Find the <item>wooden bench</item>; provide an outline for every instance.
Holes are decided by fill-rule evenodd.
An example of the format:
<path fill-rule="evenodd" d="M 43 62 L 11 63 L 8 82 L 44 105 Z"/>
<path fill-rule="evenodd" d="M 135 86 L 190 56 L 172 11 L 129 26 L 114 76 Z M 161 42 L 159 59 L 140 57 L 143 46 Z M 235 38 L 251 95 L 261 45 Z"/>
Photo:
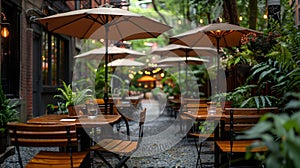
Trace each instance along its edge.
<path fill-rule="evenodd" d="M 75 152 L 73 148 L 77 147 L 78 143 L 76 130 L 74 125 L 39 125 L 35 124 L 13 123 L 9 123 L 8 125 L 10 132 L 11 142 L 15 145 L 17 150 L 19 163 L 21 168 L 23 168 L 23 165 L 20 152 L 20 146 L 35 147 L 65 147 L 69 152 L 51 151 L 41 151 L 37 154 L 26 164 L 26 168 L 46 168 L 50 167 L 65 168 L 78 168 L 89 167 L 89 151 L 79 152 Z"/>
<path fill-rule="evenodd" d="M 252 127 L 257 123 L 261 116 L 267 113 L 278 113 L 279 111 L 277 107 L 271 107 L 267 108 L 259 108 L 261 109 L 253 108 L 225 108 L 225 118 L 224 123 L 221 127 L 221 132 L 222 140 L 216 141 L 216 144 L 220 153 L 228 153 L 229 155 L 228 159 L 229 163 L 229 166 L 232 166 L 232 159 L 233 153 L 243 153 L 247 152 L 247 147 L 251 145 L 255 141 L 259 141 L 259 139 L 248 140 L 242 139 L 236 140 L 236 136 L 241 134 Z M 254 148 L 251 152 L 264 152 L 268 149 L 265 146 L 261 147 Z"/>

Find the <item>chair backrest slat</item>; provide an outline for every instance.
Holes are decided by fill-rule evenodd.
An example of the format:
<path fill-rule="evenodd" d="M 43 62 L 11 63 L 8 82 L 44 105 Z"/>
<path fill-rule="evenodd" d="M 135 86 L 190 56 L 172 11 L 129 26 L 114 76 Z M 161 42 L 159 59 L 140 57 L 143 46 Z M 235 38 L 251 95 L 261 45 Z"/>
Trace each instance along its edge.
<path fill-rule="evenodd" d="M 77 145 L 77 136 L 75 128 L 75 126 L 55 125 L 37 125 L 33 124 L 15 123 L 9 123 L 11 141 L 14 145 L 18 140 L 18 145 L 21 146 L 45 147 L 46 146 L 53 147 L 58 146 L 67 146 L 68 144 L 68 135 L 69 136 L 71 140 L 72 146 Z M 69 135 L 67 133 L 67 128 L 70 128 Z"/>
<path fill-rule="evenodd" d="M 76 129 L 74 125 L 40 125 L 20 123 L 8 123 L 9 133 L 10 131 L 11 142 L 15 145 L 17 150 L 19 163 L 22 168 L 23 166 L 20 151 L 20 146 L 36 147 L 67 147 L 69 151 L 70 155 L 70 167 L 73 167 L 72 150 L 72 146 L 77 145 L 77 140 Z"/>
<path fill-rule="evenodd" d="M 259 108 L 261 109 L 255 108 L 225 108 L 225 112 L 224 112 L 226 117 L 225 118 L 225 131 L 230 131 L 232 135 L 232 133 L 242 132 L 249 129 L 255 125 L 258 122 L 262 115 L 266 114 L 267 113 L 278 113 L 279 111 L 277 107 L 270 107 L 266 108 Z"/>

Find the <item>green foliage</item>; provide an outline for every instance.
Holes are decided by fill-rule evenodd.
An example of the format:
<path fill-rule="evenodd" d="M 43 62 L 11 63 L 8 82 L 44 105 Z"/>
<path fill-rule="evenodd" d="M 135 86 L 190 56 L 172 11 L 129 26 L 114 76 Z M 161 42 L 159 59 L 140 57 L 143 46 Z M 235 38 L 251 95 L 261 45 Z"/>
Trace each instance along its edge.
<path fill-rule="evenodd" d="M 10 99 L 7 99 L 4 93 L 2 88 L 2 84 L 0 82 L 0 132 L 4 132 L 6 129 L 7 123 L 10 122 L 18 121 L 19 119 L 18 115 L 19 113 L 16 109 L 18 102 L 16 102 L 12 104 L 10 103 Z"/>
<path fill-rule="evenodd" d="M 163 87 L 163 91 L 169 95 L 167 96 L 173 96 L 178 95 L 182 92 L 180 92 L 180 88 L 178 84 L 179 82 L 180 84 L 180 80 L 178 83 L 178 73 L 174 73 L 173 75 L 169 73 L 165 72 L 165 76 L 161 81 L 162 84 L 166 84 Z"/>
<path fill-rule="evenodd" d="M 300 155 L 300 93 L 291 92 L 285 95 L 286 99 L 288 96 L 291 101 L 285 105 L 285 109 L 293 109 L 295 112 L 290 115 L 286 113 L 283 113 L 279 115 L 275 114 L 266 114 L 260 119 L 259 123 L 249 130 L 245 132 L 246 135 L 238 138 L 250 138 L 248 139 L 257 138 L 261 138 L 263 142 L 253 144 L 248 148 L 250 149 L 256 146 L 268 146 L 268 150 L 265 154 L 256 153 L 254 154 L 250 152 L 247 153 L 247 158 L 256 157 L 256 158 L 265 162 L 266 167 L 285 168 L 295 167 L 298 168 L 300 167 L 300 161 L 298 158 Z M 293 97 L 293 99 L 290 98 Z"/>
<path fill-rule="evenodd" d="M 84 104 L 87 100 L 92 98 L 92 94 L 91 96 L 92 90 L 87 88 L 85 89 L 79 90 L 78 88 L 74 88 L 76 89 L 75 93 L 72 89 L 71 84 L 68 85 L 63 81 L 62 80 L 63 88 L 57 88 L 57 90 L 61 93 L 57 95 L 54 95 L 54 98 L 58 98 L 64 101 L 65 101 L 65 103 L 66 107 L 74 105 L 77 105 Z"/>
<path fill-rule="evenodd" d="M 120 84 L 121 88 L 118 87 L 114 88 L 116 90 L 112 93 L 117 94 L 119 95 L 117 96 L 123 97 L 127 95 L 128 95 L 129 91 L 129 88 L 126 88 L 126 84 L 127 80 L 125 80 L 117 75 L 114 74 L 111 76 L 112 80 L 118 80 L 118 81 Z"/>
<path fill-rule="evenodd" d="M 259 108 L 276 106 L 277 104 L 278 99 L 276 97 L 269 95 L 261 95 L 253 96 L 252 94 L 252 90 L 255 89 L 257 90 L 258 86 L 256 85 L 243 85 L 239 87 L 238 87 L 232 92 L 216 94 L 217 95 L 212 96 L 212 100 L 218 102 L 222 102 L 226 101 L 231 102 L 231 107 L 236 108 Z"/>
<path fill-rule="evenodd" d="M 95 86 L 95 94 L 96 98 L 102 98 L 104 97 L 105 87 L 105 68 L 100 68 L 96 71 Z"/>
<path fill-rule="evenodd" d="M 234 55 L 229 54 L 225 57 L 227 58 L 226 61 L 221 61 L 224 62 L 225 62 L 225 66 L 228 70 L 229 69 L 238 64 L 246 64 L 252 66 L 256 64 L 257 64 L 256 57 L 257 57 L 257 53 L 249 49 L 247 45 L 243 45 L 239 50 L 242 50 L 233 54 Z"/>
<path fill-rule="evenodd" d="M 265 94 L 274 96 L 281 100 L 278 105 L 278 107 L 282 107 L 282 112 L 280 115 L 274 114 L 267 114 L 262 117 L 257 125 L 246 132 L 246 135 L 239 138 L 261 138 L 263 142 L 253 144 L 249 149 L 256 146 L 267 146 L 268 150 L 265 154 L 248 152 L 246 156 L 249 158 L 253 157 L 264 162 L 266 167 L 283 168 L 289 168 L 291 167 L 300 168 L 300 160 L 298 159 L 300 155 L 300 96 L 299 89 L 300 56 L 299 52 L 300 38 L 299 28 L 294 27 L 294 21 L 293 12 L 287 0 L 283 0 L 282 3 L 284 20 L 281 21 L 281 25 L 271 26 L 273 28 L 274 34 L 279 34 L 275 39 L 277 43 L 273 46 L 272 50 L 267 54 L 267 59 L 254 66 L 252 70 L 252 76 L 248 80 L 257 81 L 257 84 L 263 88 L 270 88 L 270 90 Z"/>

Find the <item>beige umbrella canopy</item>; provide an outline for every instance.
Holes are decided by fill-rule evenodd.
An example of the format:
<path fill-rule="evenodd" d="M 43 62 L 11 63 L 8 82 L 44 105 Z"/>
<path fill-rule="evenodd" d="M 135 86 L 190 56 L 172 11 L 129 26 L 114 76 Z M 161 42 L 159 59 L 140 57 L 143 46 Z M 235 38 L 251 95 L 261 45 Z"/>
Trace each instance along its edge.
<path fill-rule="evenodd" d="M 174 64 L 187 61 L 186 63 L 189 64 L 201 64 L 205 62 L 209 62 L 208 60 L 195 57 L 186 57 L 188 58 L 180 57 L 168 57 L 166 58 L 161 60 L 156 63 L 160 65 L 170 64 Z"/>
<path fill-rule="evenodd" d="M 170 39 L 170 43 L 173 44 L 177 44 L 186 45 L 191 47 L 198 46 L 202 46 L 202 44 L 198 42 L 205 41 L 207 36 L 213 44 L 213 45 L 217 47 L 217 51 L 219 55 L 220 51 L 220 47 L 228 47 L 239 46 L 241 43 L 241 38 L 248 35 L 250 33 L 251 33 L 255 36 L 257 34 L 261 34 L 261 32 L 260 32 L 239 26 L 231 24 L 225 23 L 213 23 L 208 25 L 194 29 L 172 37 Z M 217 70 L 219 73 L 219 59 L 217 59 Z M 218 81 L 218 77 L 217 76 L 217 81 Z M 203 33 L 205 33 L 205 37 Z M 218 84 L 219 82 L 217 82 L 217 86 Z M 201 39 L 198 38 L 201 37 Z"/>
<path fill-rule="evenodd" d="M 217 47 L 218 53 L 221 46 L 222 47 L 228 47 L 239 46 L 241 43 L 241 38 L 251 32 L 255 34 L 261 34 L 261 32 L 260 32 L 239 26 L 231 24 L 225 23 L 213 23 L 208 25 L 197 28 L 180 34 L 172 37 L 170 39 L 170 43 L 173 44 L 179 44 L 188 46 L 193 47 L 198 46 L 202 46 L 202 43 L 199 43 L 199 41 L 205 41 L 208 37 L 213 44 L 213 45 Z"/>
<path fill-rule="evenodd" d="M 162 33 L 172 28 L 157 21 L 129 11 L 117 8 L 112 8 L 100 7 L 98 8 L 86 9 L 78 10 L 62 13 L 57 14 L 43 18 L 38 19 L 41 24 L 45 25 L 48 30 L 56 33 L 63 34 L 80 38 L 99 39 L 120 40 L 128 40 L 150 38 L 156 38 Z"/>
<path fill-rule="evenodd" d="M 116 67 L 131 66 L 145 66 L 145 64 L 140 62 L 129 59 L 125 59 L 126 58 L 122 59 L 118 59 L 113 61 L 109 63 L 108 62 L 108 66 L 112 67 Z"/>
<path fill-rule="evenodd" d="M 118 47 L 114 46 L 109 46 L 108 49 L 109 61 L 110 61 L 126 57 L 127 58 L 135 57 L 144 56 L 145 54 L 138 52 L 134 50 L 123 48 Z M 78 55 L 74 56 L 75 59 L 82 59 L 93 60 L 97 60 L 103 58 L 100 56 L 104 56 L 106 52 L 106 47 L 104 47 L 100 48 L 94 49 Z"/>
<path fill-rule="evenodd" d="M 158 48 L 152 51 L 151 54 L 154 54 L 162 56 L 168 56 L 173 55 L 185 57 L 189 57 L 194 56 L 192 57 L 203 56 L 216 56 L 217 54 L 217 52 L 215 48 L 209 47 L 190 47 L 182 45 L 175 44 L 171 44 L 164 47 Z"/>
<path fill-rule="evenodd" d="M 105 104 L 105 113 L 107 109 L 108 94 L 107 77 L 108 70 L 107 66 L 108 62 L 108 40 L 129 40 L 149 38 L 156 38 L 161 34 L 171 29 L 171 27 L 149 18 L 145 17 L 141 15 L 117 8 L 110 8 L 101 7 L 97 8 L 77 10 L 58 14 L 57 14 L 43 18 L 37 20 L 42 24 L 51 32 L 63 34 L 79 38 L 104 39 L 106 48 L 105 55 L 105 92 L 104 96 Z"/>

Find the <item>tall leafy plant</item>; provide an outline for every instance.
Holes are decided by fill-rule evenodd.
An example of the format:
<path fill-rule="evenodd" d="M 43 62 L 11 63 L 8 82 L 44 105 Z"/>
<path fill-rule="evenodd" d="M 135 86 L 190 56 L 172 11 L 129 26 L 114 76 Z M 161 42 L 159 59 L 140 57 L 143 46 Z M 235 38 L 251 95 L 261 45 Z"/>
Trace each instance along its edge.
<path fill-rule="evenodd" d="M 300 93 L 291 92 L 293 93 L 287 93 L 284 97 L 290 99 L 289 103 L 286 104 L 285 109 L 288 110 L 292 109 L 295 112 L 291 114 L 285 113 L 281 113 L 280 115 L 271 113 L 265 115 L 260 119 L 259 123 L 249 130 L 245 132 L 246 135 L 238 138 L 260 138 L 261 142 L 254 143 L 248 148 L 249 150 L 255 147 L 260 146 L 266 146 L 269 150 L 265 153 L 256 153 L 248 152 L 246 156 L 247 159 L 254 157 L 259 160 L 263 161 L 267 167 L 278 168 L 292 168 L 290 167 L 300 168 L 300 161 L 298 158 L 300 155 Z"/>
<path fill-rule="evenodd" d="M 5 132 L 7 129 L 7 123 L 10 122 L 17 121 L 19 120 L 18 113 L 19 113 L 16 109 L 18 102 L 11 104 L 10 99 L 7 99 L 4 93 L 2 88 L 2 84 L 0 82 L 0 133 L 3 132 Z"/>
<path fill-rule="evenodd" d="M 272 50 L 268 55 L 268 61 L 261 63 L 254 68 L 253 79 L 258 79 L 258 83 L 264 86 L 270 86 L 269 94 L 280 97 L 281 101 L 279 107 L 283 107 L 281 115 L 275 114 L 267 114 L 262 117 L 257 125 L 248 131 L 247 130 L 245 138 L 261 138 L 261 143 L 252 144 L 249 149 L 256 146 L 267 146 L 269 150 L 265 153 L 248 153 L 247 158 L 255 157 L 256 158 L 263 161 L 267 167 L 280 168 L 289 168 L 291 167 L 300 168 L 300 162 L 299 158 L 300 154 L 300 109 L 299 76 L 300 54 L 299 50 L 300 42 L 300 37 L 299 28 L 295 27 L 294 24 L 293 9 L 287 4 L 289 4 L 287 0 L 282 0 L 282 6 L 287 10 L 284 10 L 282 24 L 277 30 L 281 35 L 275 39 L 279 42 L 272 48 Z"/>

